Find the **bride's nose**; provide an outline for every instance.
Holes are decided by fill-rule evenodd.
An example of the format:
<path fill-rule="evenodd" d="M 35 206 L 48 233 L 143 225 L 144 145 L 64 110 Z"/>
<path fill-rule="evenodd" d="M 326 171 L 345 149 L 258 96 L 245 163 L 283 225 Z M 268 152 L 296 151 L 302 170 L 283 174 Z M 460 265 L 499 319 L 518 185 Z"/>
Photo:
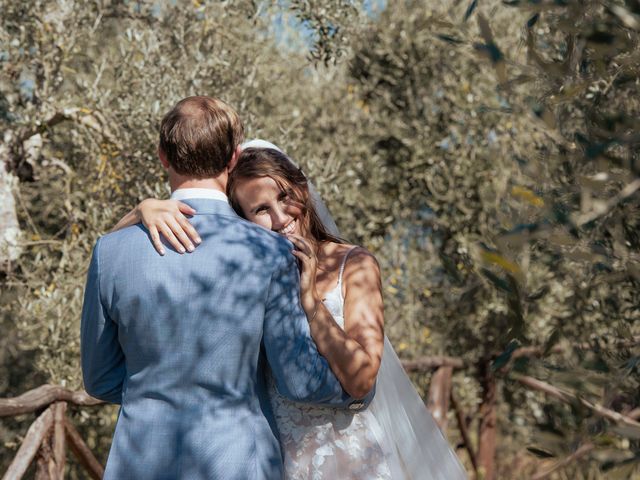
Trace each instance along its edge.
<path fill-rule="evenodd" d="M 272 216 L 271 214 L 272 228 L 274 230 L 279 230 L 285 227 L 290 221 L 290 217 L 283 209 L 279 208 L 275 208 L 271 210 Z"/>

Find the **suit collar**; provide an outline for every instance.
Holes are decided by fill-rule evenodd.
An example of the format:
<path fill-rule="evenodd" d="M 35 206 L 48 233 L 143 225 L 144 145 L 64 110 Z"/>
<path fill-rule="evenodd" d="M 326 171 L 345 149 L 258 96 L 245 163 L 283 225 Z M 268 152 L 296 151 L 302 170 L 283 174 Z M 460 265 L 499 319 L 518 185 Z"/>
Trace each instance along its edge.
<path fill-rule="evenodd" d="M 203 214 L 214 214 L 238 217 L 236 213 L 228 203 L 227 201 L 205 198 L 188 198 L 180 201 L 187 204 L 196 210 L 196 215 Z"/>
<path fill-rule="evenodd" d="M 208 199 L 228 201 L 227 195 L 221 191 L 211 188 L 178 188 L 171 195 L 171 199 L 177 200 L 198 199 Z"/>

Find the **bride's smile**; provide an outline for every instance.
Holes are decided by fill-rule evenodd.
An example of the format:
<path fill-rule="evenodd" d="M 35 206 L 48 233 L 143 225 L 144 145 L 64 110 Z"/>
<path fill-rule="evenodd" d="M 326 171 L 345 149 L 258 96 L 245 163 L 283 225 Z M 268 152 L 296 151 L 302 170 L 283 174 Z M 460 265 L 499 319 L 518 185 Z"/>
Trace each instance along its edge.
<path fill-rule="evenodd" d="M 286 235 L 295 233 L 297 225 L 297 220 L 294 219 L 288 224 L 283 228 L 282 228 L 276 231 L 282 235 Z"/>
<path fill-rule="evenodd" d="M 258 224 L 266 228 L 284 235 L 301 235 L 300 220 L 302 216 L 302 210 L 277 181 L 270 177 L 261 177 L 250 179 L 244 179 L 236 185 L 238 202 L 247 220 Z"/>

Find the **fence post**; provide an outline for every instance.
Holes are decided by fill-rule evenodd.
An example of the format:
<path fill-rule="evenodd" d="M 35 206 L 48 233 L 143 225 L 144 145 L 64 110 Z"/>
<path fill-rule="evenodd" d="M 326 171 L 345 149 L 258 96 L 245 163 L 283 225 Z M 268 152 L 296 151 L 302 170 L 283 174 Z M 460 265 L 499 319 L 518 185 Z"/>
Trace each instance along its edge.
<path fill-rule="evenodd" d="M 453 367 L 449 366 L 444 366 L 436 369 L 432 376 L 428 394 L 427 405 L 442 432 L 446 433 L 448 422 L 447 415 L 449 408 L 449 404 L 451 392 L 452 382 Z"/>
<path fill-rule="evenodd" d="M 64 422 L 66 413 L 67 406 L 67 402 L 55 402 L 54 418 L 53 439 L 53 456 L 56 467 L 56 480 L 63 480 L 64 476 L 66 459 L 66 438 Z"/>
<path fill-rule="evenodd" d="M 478 445 L 477 456 L 478 466 L 484 480 L 494 480 L 495 476 L 495 463 L 497 436 L 497 415 L 496 411 L 497 393 L 497 383 L 491 367 L 491 359 L 482 359 L 479 365 L 479 377 L 482 389 L 482 399 L 479 411 L 480 419 L 478 429 Z"/>
<path fill-rule="evenodd" d="M 45 410 L 33 423 L 28 430 L 22 443 L 13 461 L 3 476 L 3 480 L 18 480 L 22 478 L 36 455 L 43 441 L 50 430 L 53 423 L 53 412 L 51 407 Z"/>

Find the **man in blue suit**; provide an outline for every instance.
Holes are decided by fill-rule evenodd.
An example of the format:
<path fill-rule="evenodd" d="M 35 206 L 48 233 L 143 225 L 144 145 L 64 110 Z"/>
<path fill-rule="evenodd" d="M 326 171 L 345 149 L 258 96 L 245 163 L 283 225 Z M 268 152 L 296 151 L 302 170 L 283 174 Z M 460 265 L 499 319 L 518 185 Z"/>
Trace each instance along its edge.
<path fill-rule="evenodd" d="M 208 97 L 188 97 L 177 104 L 161 121 L 159 156 L 168 173 L 173 197 L 191 205 L 197 212 L 192 221 L 203 241 L 199 248 L 186 256 L 168 248 L 164 257 L 157 254 L 149 240 L 149 234 L 140 224 L 100 237 L 95 246 L 87 280 L 81 326 L 82 365 L 85 388 L 90 395 L 121 406 L 104 478 L 118 480 L 203 479 L 269 480 L 282 478 L 282 459 L 267 396 L 265 377 L 268 364 L 279 392 L 292 400 L 343 408 L 359 408 L 362 404 L 347 396 L 310 337 L 308 323 L 299 302 L 299 277 L 291 243 L 282 237 L 239 218 L 230 207 L 224 194 L 228 177 L 238 157 L 244 129 L 235 111 L 222 101 Z"/>

